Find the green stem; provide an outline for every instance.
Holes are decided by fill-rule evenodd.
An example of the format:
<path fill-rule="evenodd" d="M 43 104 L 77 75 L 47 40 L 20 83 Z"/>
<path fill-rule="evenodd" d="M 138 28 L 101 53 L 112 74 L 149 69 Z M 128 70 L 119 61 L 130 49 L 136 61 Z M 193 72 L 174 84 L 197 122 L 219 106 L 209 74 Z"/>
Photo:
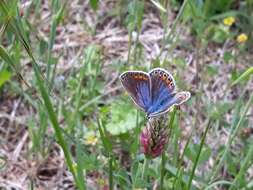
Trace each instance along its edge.
<path fill-rule="evenodd" d="M 130 60 L 131 51 L 132 43 L 132 31 L 130 31 L 129 34 L 128 47 L 128 53 L 127 60 L 127 64 L 129 64 Z"/>
<path fill-rule="evenodd" d="M 109 176 L 109 189 L 112 190 L 113 190 L 113 164 L 112 166 L 113 160 L 113 154 L 111 141 L 110 141 L 108 136 L 106 136 L 106 132 L 104 128 L 103 130 L 104 127 L 99 119 L 97 120 L 98 128 L 102 142 L 103 145 L 108 156 L 108 162 L 109 172 L 108 170 Z"/>
<path fill-rule="evenodd" d="M 253 152 L 253 146 L 252 144 L 244 160 L 243 161 L 242 166 L 241 166 L 239 171 L 234 180 L 233 183 L 235 185 L 239 182 L 243 175 L 243 173 L 244 175 L 247 169 L 248 165 L 248 163 L 252 160 Z M 233 137 L 234 138 L 236 134 L 242 119 L 243 119 L 248 110 L 249 107 L 253 100 L 253 94 L 252 94 L 246 105 L 246 107 L 243 113 L 243 117 L 241 117 L 234 134 Z M 230 186 L 229 190 L 236 188 L 234 186 Z"/>
<path fill-rule="evenodd" d="M 142 175 L 142 179 L 145 180 L 146 176 L 146 174 L 148 167 L 149 162 L 149 158 L 145 157 L 143 166 Z"/>
<path fill-rule="evenodd" d="M 240 128 L 241 124 L 242 123 L 245 116 L 250 106 L 253 99 L 253 94 L 252 94 L 245 107 L 245 109 L 244 109 L 242 114 L 234 130 L 232 131 L 234 132 L 231 132 L 228 140 L 223 154 L 219 162 L 215 168 L 212 174 L 210 182 L 211 181 L 215 180 L 214 179 L 214 178 L 222 166 L 223 163 L 230 149 L 230 147 Z"/>
<path fill-rule="evenodd" d="M 253 146 L 251 146 L 250 149 L 247 154 L 238 173 L 232 183 L 233 185 L 237 185 L 238 182 L 240 182 L 243 175 L 244 174 L 246 173 L 249 162 L 252 161 L 253 153 Z M 229 190 L 236 189 L 234 188 L 238 189 L 240 186 L 237 188 L 236 187 L 231 185 L 229 189 Z"/>
<path fill-rule="evenodd" d="M 202 148 L 203 148 L 207 133 L 209 128 L 210 128 L 211 120 L 209 119 L 208 123 L 203 136 L 201 142 L 200 147 L 197 154 L 196 160 L 195 160 L 193 168 L 191 172 L 190 178 L 188 183 L 187 190 L 190 190 L 191 188 L 192 181 L 195 173 L 195 171 L 197 167 L 201 152 Z"/>
<path fill-rule="evenodd" d="M 112 190 L 113 190 L 113 168 L 112 164 L 113 160 L 113 157 L 110 153 L 109 160 L 109 189 Z"/>
<path fill-rule="evenodd" d="M 183 159 L 189 144 L 191 140 L 192 135 L 192 131 L 191 133 L 184 148 L 181 158 L 180 158 L 178 163 L 177 166 L 176 178 L 173 183 L 173 189 L 175 189 L 176 182 L 177 182 L 179 177 L 180 171 L 181 167 L 182 168 L 181 166 L 183 162 Z"/>
<path fill-rule="evenodd" d="M 167 144 L 162 154 L 161 163 L 161 172 L 160 176 L 161 174 L 160 179 L 160 188 L 161 190 L 163 189 L 164 177 L 165 166 L 166 158 L 165 151 L 167 148 Z M 169 130 L 170 130 L 168 138 L 168 142 L 170 137 L 170 136 L 174 121 L 176 113 L 176 109 L 174 106 L 173 109 L 170 115 Z"/>
<path fill-rule="evenodd" d="M 165 168 L 165 158 L 166 160 L 165 154 L 165 150 L 162 154 L 161 163 L 161 170 L 160 185 L 160 190 L 163 190 L 164 174 Z"/>
<path fill-rule="evenodd" d="M 175 30 L 178 23 L 181 17 L 188 2 L 188 0 L 184 0 L 184 1 L 181 7 L 180 8 L 179 13 L 178 13 L 176 18 L 173 23 L 170 31 L 167 37 L 165 38 L 163 38 L 165 39 L 163 40 L 170 39 Z M 162 46 L 162 48 L 159 55 L 158 54 L 158 58 L 160 57 L 165 47 L 166 46 Z M 164 43 L 165 45 L 165 42 Z"/>

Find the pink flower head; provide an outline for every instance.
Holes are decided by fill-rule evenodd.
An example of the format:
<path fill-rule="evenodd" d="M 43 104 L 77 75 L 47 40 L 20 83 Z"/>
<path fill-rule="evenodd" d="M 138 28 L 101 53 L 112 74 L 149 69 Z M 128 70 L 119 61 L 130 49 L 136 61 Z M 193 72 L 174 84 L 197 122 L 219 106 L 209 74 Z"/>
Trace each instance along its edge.
<path fill-rule="evenodd" d="M 164 120 L 161 118 L 153 118 L 148 121 L 147 125 L 142 131 L 140 135 L 140 142 L 142 149 L 143 153 L 147 156 L 154 158 L 160 156 L 164 150 L 166 145 L 168 142 L 168 128 L 165 124 L 164 126 Z"/>

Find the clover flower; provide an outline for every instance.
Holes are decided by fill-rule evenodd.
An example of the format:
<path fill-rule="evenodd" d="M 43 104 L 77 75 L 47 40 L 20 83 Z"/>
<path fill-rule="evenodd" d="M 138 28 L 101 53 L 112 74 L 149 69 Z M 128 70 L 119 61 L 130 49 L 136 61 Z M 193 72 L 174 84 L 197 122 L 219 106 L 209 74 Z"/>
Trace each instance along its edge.
<path fill-rule="evenodd" d="M 168 128 L 165 124 L 165 118 L 151 118 L 148 122 L 146 126 L 142 131 L 140 137 L 140 141 L 142 148 L 143 153 L 147 156 L 153 158 L 160 156 L 163 152 L 168 142 L 168 132 L 169 134 Z"/>
<path fill-rule="evenodd" d="M 231 16 L 229 17 L 225 17 L 227 18 L 223 19 L 223 24 L 227 26 L 230 26 L 234 24 L 235 22 L 235 18 Z"/>
<path fill-rule="evenodd" d="M 240 43 L 244 43 L 248 40 L 248 36 L 244 33 L 241 33 L 241 34 L 237 36 L 237 42 Z"/>

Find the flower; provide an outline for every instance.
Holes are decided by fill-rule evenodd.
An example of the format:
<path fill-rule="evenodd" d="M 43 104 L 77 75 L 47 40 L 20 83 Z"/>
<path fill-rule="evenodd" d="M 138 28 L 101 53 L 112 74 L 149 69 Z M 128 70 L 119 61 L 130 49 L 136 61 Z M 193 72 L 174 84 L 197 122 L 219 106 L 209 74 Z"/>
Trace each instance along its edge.
<path fill-rule="evenodd" d="M 223 20 L 224 25 L 229 26 L 230 26 L 235 22 L 235 18 L 231 16 L 229 17 L 227 17 L 224 19 Z"/>
<path fill-rule="evenodd" d="M 237 36 L 237 42 L 240 43 L 245 43 L 247 41 L 248 37 L 245 33 L 241 33 L 241 34 Z"/>
<path fill-rule="evenodd" d="M 140 145 L 141 143 L 143 153 L 147 156 L 150 157 L 154 158 L 160 156 L 164 150 L 168 141 L 168 128 L 165 124 L 165 119 L 161 118 L 153 118 L 149 120 L 146 127 L 142 130 L 140 137 Z"/>
<path fill-rule="evenodd" d="M 73 163 L 72 166 L 74 170 L 75 173 L 77 173 L 77 163 Z"/>
<path fill-rule="evenodd" d="M 94 145 L 92 146 L 96 145 L 96 144 L 98 140 L 98 139 L 94 134 L 90 134 L 86 136 L 85 140 L 86 144 L 90 145 Z"/>

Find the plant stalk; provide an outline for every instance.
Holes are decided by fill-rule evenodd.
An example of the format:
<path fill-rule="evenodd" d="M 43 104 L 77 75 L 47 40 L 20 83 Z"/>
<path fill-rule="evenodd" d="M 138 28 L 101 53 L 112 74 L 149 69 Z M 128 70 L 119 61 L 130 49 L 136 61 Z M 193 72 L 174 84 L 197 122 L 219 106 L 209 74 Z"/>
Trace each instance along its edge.
<path fill-rule="evenodd" d="M 141 177 L 144 181 L 146 177 L 146 173 L 148 168 L 149 161 L 149 158 L 145 157 L 143 166 L 142 175 Z"/>
<path fill-rule="evenodd" d="M 162 154 L 161 161 L 161 171 L 160 176 L 161 174 L 160 179 L 160 189 L 163 190 L 164 178 L 165 165 L 166 159 L 165 151 L 167 148 L 167 144 Z M 168 125 L 170 131 L 169 134 L 168 138 L 169 140 L 170 136 L 173 125 L 176 113 L 176 109 L 174 106 L 173 109 L 170 115 L 171 119 L 170 117 L 169 127 Z"/>
<path fill-rule="evenodd" d="M 109 158 L 109 189 L 112 190 L 113 190 L 113 163 L 112 165 L 113 161 L 113 157 L 110 153 Z"/>
<path fill-rule="evenodd" d="M 211 125 L 210 125 L 211 123 L 211 119 L 209 119 L 208 123 L 205 130 L 204 134 L 201 141 L 200 147 L 198 151 L 196 159 L 194 163 L 193 168 L 191 172 L 190 178 L 187 186 L 187 190 L 190 190 L 191 188 L 191 186 L 195 172 L 195 171 L 197 167 L 201 152 L 202 148 L 203 148 L 206 137 L 208 130 L 209 129 Z"/>

